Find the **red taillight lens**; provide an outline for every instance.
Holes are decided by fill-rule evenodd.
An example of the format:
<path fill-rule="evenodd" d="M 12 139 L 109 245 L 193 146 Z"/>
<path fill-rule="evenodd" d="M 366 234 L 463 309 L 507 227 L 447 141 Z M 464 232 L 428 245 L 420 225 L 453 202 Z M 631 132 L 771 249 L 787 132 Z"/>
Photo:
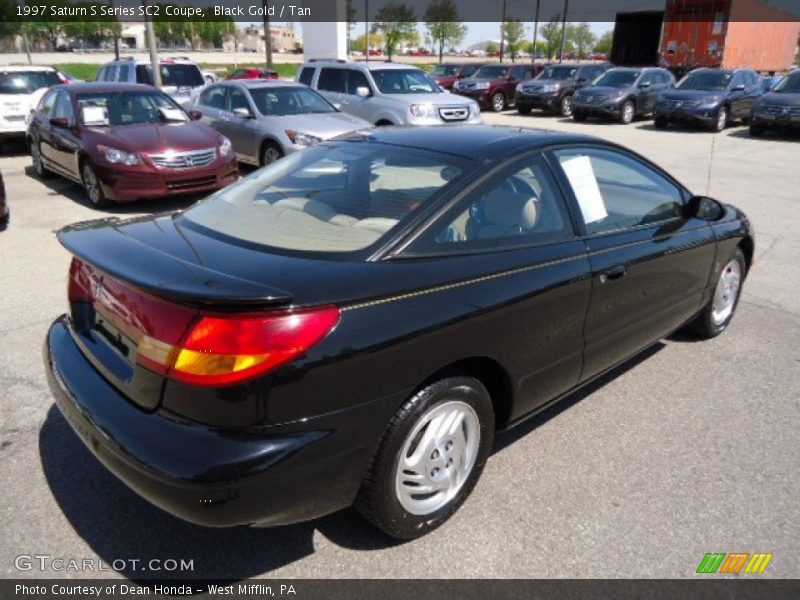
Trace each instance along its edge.
<path fill-rule="evenodd" d="M 68 300 L 70 303 L 77 302 L 91 302 L 90 287 L 87 271 L 87 265 L 82 261 L 76 257 L 71 260 L 68 284 Z"/>

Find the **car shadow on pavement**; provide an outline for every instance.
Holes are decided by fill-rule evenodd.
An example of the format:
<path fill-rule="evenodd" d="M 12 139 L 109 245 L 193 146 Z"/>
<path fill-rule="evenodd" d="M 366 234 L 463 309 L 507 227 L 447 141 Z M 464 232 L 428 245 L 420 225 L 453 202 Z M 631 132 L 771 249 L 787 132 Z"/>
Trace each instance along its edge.
<path fill-rule="evenodd" d="M 675 134 L 702 135 L 709 136 L 720 134 L 719 133 L 701 125 L 694 126 L 689 124 L 675 123 L 671 123 L 664 129 L 656 128 L 652 120 L 640 124 L 635 126 L 640 130 L 660 133 Z M 737 125 L 730 127 L 739 127 Z"/>
<path fill-rule="evenodd" d="M 390 547 L 399 543 L 375 529 L 349 508 L 311 522 L 272 528 L 205 528 L 177 519 L 141 498 L 106 469 L 82 443 L 54 404 L 50 409 L 39 434 L 39 450 L 44 475 L 58 505 L 73 528 L 101 560 L 112 566 L 115 559 L 125 559 L 127 565 L 119 572 L 131 580 L 200 578 L 220 580 L 243 579 L 264 574 L 313 554 L 315 530 L 337 545 L 356 550 L 372 550 Z M 193 571 L 151 571 L 146 567 L 152 559 L 193 560 Z M 130 559 L 137 559 L 139 564 L 131 564 Z"/>
<path fill-rule="evenodd" d="M 13 138 L 0 141 L 0 158 L 11 157 L 16 157 L 28 155 L 29 151 L 27 143 L 24 138 Z"/>
<path fill-rule="evenodd" d="M 749 128 L 743 128 L 727 134 L 732 137 L 743 138 L 758 142 L 763 141 L 779 141 L 800 142 L 800 132 L 796 132 L 776 130 L 771 130 L 766 132 L 760 137 L 751 136 L 749 132 Z"/>
<path fill-rule="evenodd" d="M 172 212 L 184 209 L 213 193 L 211 192 L 200 194 L 190 194 L 174 197 L 138 200 L 133 202 L 117 204 L 112 203 L 109 207 L 101 209 L 95 209 L 97 219 L 114 216 L 136 215 L 146 213 Z M 48 188 L 50 196 L 63 196 L 75 203 L 89 208 L 93 208 L 84 188 L 78 184 L 57 175 L 45 178 L 38 177 L 32 166 L 28 165 L 25 169 L 25 174 L 41 183 Z"/>

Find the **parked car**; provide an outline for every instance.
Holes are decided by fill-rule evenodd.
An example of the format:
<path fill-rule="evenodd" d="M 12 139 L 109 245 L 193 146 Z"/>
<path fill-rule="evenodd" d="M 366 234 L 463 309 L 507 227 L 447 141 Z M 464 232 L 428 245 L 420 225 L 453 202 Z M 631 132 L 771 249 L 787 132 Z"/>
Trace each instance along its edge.
<path fill-rule="evenodd" d="M 768 130 L 793 131 L 800 131 L 800 68 L 785 75 L 777 85 L 769 92 L 761 96 L 755 104 L 752 110 L 749 121 L 750 126 L 749 130 L 751 136 L 758 137 Z"/>
<path fill-rule="evenodd" d="M 224 135 L 232 141 L 234 152 L 238 160 L 258 166 L 269 164 L 284 156 L 303 149 L 329 138 L 355 131 L 371 129 L 371 124 L 355 116 L 341 112 L 318 93 L 301 84 L 290 82 L 273 82 L 253 80 L 242 80 L 221 83 L 207 88 L 200 94 L 196 104 L 186 106 L 202 113 L 202 121 Z"/>
<path fill-rule="evenodd" d="M 534 79 L 523 81 L 516 86 L 515 95 L 515 103 L 519 114 L 529 114 L 533 108 L 537 108 L 556 113 L 566 117 L 572 115 L 572 97 L 576 90 L 588 85 L 611 67 L 607 64 L 556 64 L 545 67 Z"/>
<path fill-rule="evenodd" d="M 3 178 L 0 172 L 0 230 L 4 230 L 9 221 L 10 217 L 10 211 L 8 207 L 6 196 L 6 192 Z"/>
<path fill-rule="evenodd" d="M 235 70 L 227 79 L 229 80 L 246 79 L 259 79 L 274 80 L 278 79 L 278 73 L 272 69 L 257 67 L 248 67 Z"/>
<path fill-rule="evenodd" d="M 490 108 L 496 112 L 500 112 L 513 105 L 515 98 L 515 90 L 518 83 L 534 77 L 535 73 L 532 65 L 528 64 L 523 65 L 493 64 L 487 64 L 478 69 L 473 75 L 457 82 L 451 90 L 455 93 L 472 98 L 478 102 L 481 108 Z"/>
<path fill-rule="evenodd" d="M 608 70 L 591 85 L 583 87 L 574 94 L 572 103 L 573 119 L 577 121 L 583 121 L 589 116 L 598 116 L 617 119 L 620 123 L 627 124 L 631 123 L 635 117 L 653 113 L 657 99 L 661 93 L 675 86 L 675 77 L 665 68 L 613 68 Z"/>
<path fill-rule="evenodd" d="M 421 69 L 407 65 L 380 62 L 358 63 L 347 63 L 343 61 L 308 61 L 298 72 L 297 81 L 317 91 L 330 102 L 345 112 L 361 118 L 374 125 L 439 125 L 451 123 L 482 124 L 479 107 L 476 102 L 446 93 Z"/>
<path fill-rule="evenodd" d="M 700 68 L 692 71 L 681 80 L 676 87 L 661 94 L 655 105 L 654 124 L 656 128 L 665 128 L 671 123 L 677 122 L 699 125 L 721 132 L 732 120 L 739 119 L 746 121 L 756 100 L 762 93 L 761 81 L 756 72 L 750 69 L 728 69 Z"/>
<path fill-rule="evenodd" d="M 445 523 L 472 491 L 491 452 L 494 433 L 516 425 L 688 323 L 702 338 L 718 336 L 731 322 L 754 252 L 749 220 L 736 208 L 691 193 L 670 175 L 641 156 L 601 139 L 520 129 L 464 126 L 449 128 L 388 128 L 323 143 L 287 157 L 181 213 L 68 227 L 57 235 L 70 254 L 69 310 L 48 329 L 44 355 L 49 385 L 66 420 L 95 456 L 139 495 L 178 517 L 207 526 L 276 525 L 308 520 L 354 504 L 366 518 L 397 539 L 416 538 Z"/>
<path fill-rule="evenodd" d="M 762 91 L 765 93 L 772 90 L 780 81 L 783 77 L 783 75 L 768 75 L 761 77 Z"/>
<path fill-rule="evenodd" d="M 206 85 L 210 85 L 215 83 L 220 79 L 215 72 L 207 70 L 202 70 L 201 73 Z"/>
<path fill-rule="evenodd" d="M 185 58 L 169 58 L 159 61 L 159 69 L 162 85 L 161 90 L 169 95 L 180 105 L 189 102 L 207 83 L 202 71 L 197 64 Z M 101 82 L 136 83 L 154 85 L 152 66 L 149 61 L 131 57 L 127 57 L 106 64 L 99 70 L 95 80 Z"/>
<path fill-rule="evenodd" d="M 47 88 L 61 83 L 56 70 L 50 67 L 29 66 L 25 67 L 5 67 L 0 67 L 0 139 L 17 137 L 24 138 L 27 127 L 27 119 L 31 109 Z"/>
<path fill-rule="evenodd" d="M 77 78 L 68 73 L 60 71 L 57 71 L 58 79 L 59 77 L 60 82 L 65 84 L 82 82 L 83 80 Z"/>
<path fill-rule="evenodd" d="M 477 69 L 484 65 L 478 63 L 443 63 L 435 66 L 431 72 L 431 76 L 439 86 L 448 91 L 452 90 L 454 83 L 459 80 L 473 75 Z"/>
<path fill-rule="evenodd" d="M 207 126 L 194 120 L 200 115 L 190 115 L 166 94 L 149 86 L 132 84 L 78 83 L 53 87 L 46 93 L 33 113 L 27 134 L 35 172 L 41 177 L 57 174 L 83 185 L 93 206 L 101 208 L 112 202 L 128 202 L 141 198 L 160 197 L 217 190 L 236 180 L 238 171 L 230 140 Z"/>

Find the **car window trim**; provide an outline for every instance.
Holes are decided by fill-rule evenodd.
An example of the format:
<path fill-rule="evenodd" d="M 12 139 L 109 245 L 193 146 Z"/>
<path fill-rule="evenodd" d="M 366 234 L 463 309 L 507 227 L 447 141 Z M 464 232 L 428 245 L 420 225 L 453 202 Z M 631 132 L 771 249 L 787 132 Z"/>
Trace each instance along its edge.
<path fill-rule="evenodd" d="M 493 248 L 484 248 L 469 250 L 463 250 L 457 255 L 480 254 L 525 248 L 531 248 L 578 240 L 581 236 L 577 229 L 568 201 L 545 155 L 545 148 L 532 148 L 519 155 L 494 164 L 479 178 L 454 191 L 452 196 L 429 213 L 419 215 L 418 219 L 411 223 L 406 232 L 399 232 L 393 247 L 380 258 L 387 259 L 405 259 L 420 258 L 424 256 L 443 256 L 440 252 L 430 253 L 424 252 L 410 253 L 411 246 L 432 227 L 443 218 L 461 202 L 474 193 L 496 176 L 507 170 L 512 169 L 538 155 L 542 160 L 542 166 L 548 171 L 555 184 L 555 191 L 561 196 L 561 200 L 566 208 L 571 231 L 569 236 L 562 240 L 533 243 L 527 242 L 523 244 Z"/>
<path fill-rule="evenodd" d="M 681 203 L 684 208 L 692 195 L 690 191 L 662 168 L 640 155 L 623 147 L 607 142 L 582 141 L 553 145 L 545 149 L 544 153 L 559 184 L 563 187 L 562 191 L 570 208 L 574 223 L 580 232 L 579 236 L 583 239 L 587 240 L 606 235 L 618 234 L 622 232 L 628 232 L 685 219 L 683 216 L 675 217 L 638 225 L 599 232 L 589 232 L 583 219 L 577 199 L 555 153 L 557 150 L 580 148 L 593 148 L 620 153 L 630 159 L 639 161 L 656 172 L 676 187 L 679 193 Z"/>

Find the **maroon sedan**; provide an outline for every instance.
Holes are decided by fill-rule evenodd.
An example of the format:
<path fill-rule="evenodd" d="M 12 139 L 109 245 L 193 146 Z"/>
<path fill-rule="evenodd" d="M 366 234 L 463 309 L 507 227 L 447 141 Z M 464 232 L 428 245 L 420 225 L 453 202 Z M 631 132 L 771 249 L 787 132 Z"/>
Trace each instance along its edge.
<path fill-rule="evenodd" d="M 52 87 L 43 97 L 33 113 L 27 133 L 35 172 L 42 177 L 55 173 L 84 185 L 94 207 L 105 207 L 110 201 L 123 202 L 139 199 L 218 190 L 238 179 L 237 162 L 229 139 L 196 120 L 197 115 L 188 113 L 164 93 L 149 86 L 131 84 L 79 83 Z"/>
<path fill-rule="evenodd" d="M 431 72 L 431 76 L 441 88 L 448 90 L 452 90 L 454 83 L 459 80 L 471 76 L 483 65 L 479 63 L 467 63 L 459 64 L 445 63 L 436 65 Z"/>
<path fill-rule="evenodd" d="M 247 67 L 245 68 L 240 68 L 236 70 L 227 78 L 228 80 L 243 79 L 261 79 L 274 80 L 278 79 L 278 73 L 275 71 L 267 68 L 255 67 Z"/>

